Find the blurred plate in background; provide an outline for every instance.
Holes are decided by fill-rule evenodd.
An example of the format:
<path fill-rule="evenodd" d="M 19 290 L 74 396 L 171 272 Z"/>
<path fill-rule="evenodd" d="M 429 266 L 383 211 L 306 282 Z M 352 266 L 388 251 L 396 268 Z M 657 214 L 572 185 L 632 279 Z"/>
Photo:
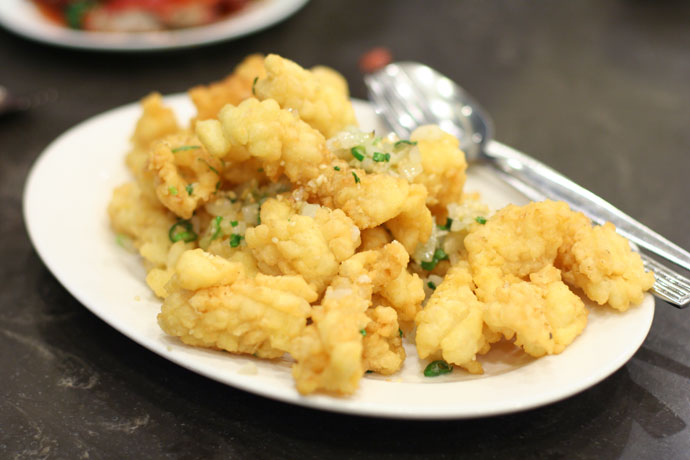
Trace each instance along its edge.
<path fill-rule="evenodd" d="M 83 49 L 121 51 L 147 51 L 182 48 L 214 43 L 239 37 L 261 30 L 289 17 L 306 4 L 308 0 L 258 0 L 251 2 L 244 8 L 221 21 L 203 26 L 155 32 L 124 33 L 112 32 L 97 32 L 74 30 L 56 24 L 47 19 L 30 0 L 0 0 L 0 25 L 15 33 L 31 39 L 53 45 Z"/>

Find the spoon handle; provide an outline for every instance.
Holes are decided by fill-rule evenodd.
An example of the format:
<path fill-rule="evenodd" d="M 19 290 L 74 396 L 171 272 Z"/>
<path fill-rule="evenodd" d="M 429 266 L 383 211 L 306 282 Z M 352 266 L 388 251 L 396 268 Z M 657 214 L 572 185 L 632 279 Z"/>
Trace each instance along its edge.
<path fill-rule="evenodd" d="M 606 201 L 578 185 L 544 164 L 524 154 L 496 141 L 489 141 L 481 156 L 502 171 L 505 180 L 533 200 L 542 200 L 547 198 L 565 201 L 574 209 L 583 213 L 599 224 L 609 221 L 615 225 L 618 233 L 650 251 L 690 271 L 690 253 L 655 232 L 621 211 Z"/>

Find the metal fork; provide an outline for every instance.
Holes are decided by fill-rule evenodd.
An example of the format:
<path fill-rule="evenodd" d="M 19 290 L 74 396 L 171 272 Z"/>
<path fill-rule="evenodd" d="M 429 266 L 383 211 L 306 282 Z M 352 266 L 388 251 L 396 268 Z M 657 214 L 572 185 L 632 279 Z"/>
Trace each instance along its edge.
<path fill-rule="evenodd" d="M 679 308 L 684 308 L 690 304 L 690 280 L 669 268 L 661 264 L 644 253 L 640 252 L 645 269 L 652 271 L 655 275 L 655 283 L 652 289 L 656 296 Z"/>
<path fill-rule="evenodd" d="M 624 236 L 672 261 L 690 269 L 690 255 L 681 248 L 643 226 L 602 199 L 569 180 L 552 169 L 536 160 L 495 141 L 491 141 L 492 123 L 481 107 L 459 87 L 449 79 L 430 68 L 416 63 L 391 64 L 377 72 L 365 75 L 364 79 L 376 108 L 396 133 L 407 138 L 416 125 L 437 124 L 458 137 L 469 160 L 480 159 L 495 167 L 499 175 L 507 182 L 535 201 L 551 198 L 565 201 L 574 209 L 584 213 L 601 225 L 604 221 L 613 221 L 619 232 Z M 655 272 L 656 280 L 653 291 L 656 296 L 682 309 L 690 303 L 690 280 L 640 252 L 645 268 Z"/>

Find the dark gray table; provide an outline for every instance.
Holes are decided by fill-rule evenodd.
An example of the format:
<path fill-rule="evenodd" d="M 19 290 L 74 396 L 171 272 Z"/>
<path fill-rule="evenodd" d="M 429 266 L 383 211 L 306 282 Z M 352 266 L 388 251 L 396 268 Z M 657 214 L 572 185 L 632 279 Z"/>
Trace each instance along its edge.
<path fill-rule="evenodd" d="M 651 334 L 629 364 L 595 387 L 551 406 L 507 416 L 467 421 L 419 422 L 360 418 L 319 412 L 279 403 L 229 388 L 182 369 L 140 347 L 109 327 L 71 297 L 45 268 L 30 245 L 21 216 L 22 187 L 30 165 L 48 143 L 65 129 L 106 109 L 136 100 L 153 89 L 166 93 L 179 92 L 196 83 L 219 79 L 249 52 L 277 52 L 306 66 L 325 63 L 338 69 L 350 80 L 353 96 L 366 97 L 356 66 L 359 55 L 373 45 L 387 45 L 399 59 L 424 61 L 456 79 L 482 102 L 495 118 L 498 139 L 539 158 L 686 248 L 690 248 L 690 185 L 690 4 L 682 1 L 433 1 L 313 1 L 293 18 L 262 33 L 211 47 L 153 54 L 115 54 L 80 52 L 39 45 L 0 31 L 0 83 L 21 94 L 52 86 L 59 92 L 59 102 L 0 121 L 0 458 L 406 458 L 410 457 L 687 458 L 690 452 L 690 311 L 679 311 L 658 300 Z"/>

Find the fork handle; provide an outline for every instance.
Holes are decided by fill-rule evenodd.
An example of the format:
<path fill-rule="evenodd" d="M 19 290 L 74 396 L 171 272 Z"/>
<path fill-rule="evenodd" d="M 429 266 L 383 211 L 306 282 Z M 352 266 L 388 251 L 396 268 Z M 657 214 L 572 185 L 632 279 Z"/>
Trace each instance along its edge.
<path fill-rule="evenodd" d="M 655 232 L 624 213 L 606 201 L 578 185 L 544 164 L 518 151 L 496 141 L 490 141 L 481 153 L 482 157 L 503 172 L 507 181 L 533 200 L 542 200 L 547 197 L 567 202 L 572 209 L 582 212 L 600 225 L 609 220 L 615 225 L 618 233 L 650 251 L 690 271 L 690 253 Z"/>

